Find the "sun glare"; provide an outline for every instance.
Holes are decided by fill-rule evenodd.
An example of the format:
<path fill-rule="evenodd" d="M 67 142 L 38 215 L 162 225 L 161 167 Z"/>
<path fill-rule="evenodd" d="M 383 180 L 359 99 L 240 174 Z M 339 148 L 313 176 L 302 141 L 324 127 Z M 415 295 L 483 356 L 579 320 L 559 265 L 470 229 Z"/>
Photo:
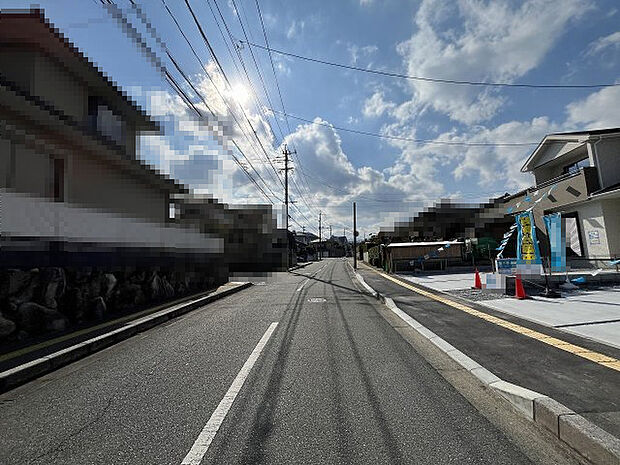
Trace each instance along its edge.
<path fill-rule="evenodd" d="M 246 104 L 250 96 L 247 87 L 242 84 L 234 84 L 231 91 L 232 97 L 240 104 Z"/>

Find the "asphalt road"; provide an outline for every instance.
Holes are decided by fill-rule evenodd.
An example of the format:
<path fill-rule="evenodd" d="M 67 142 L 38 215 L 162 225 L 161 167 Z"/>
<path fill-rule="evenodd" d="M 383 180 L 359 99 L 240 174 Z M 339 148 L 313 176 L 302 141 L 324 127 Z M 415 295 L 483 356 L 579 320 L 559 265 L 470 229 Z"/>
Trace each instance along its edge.
<path fill-rule="evenodd" d="M 567 452 L 510 409 L 495 405 L 493 398 L 481 395 L 477 410 L 376 312 L 379 304 L 361 293 L 351 281 L 344 261 L 334 259 L 316 263 L 296 272 L 276 274 L 272 279 L 159 326 L 0 396 L 0 464 L 181 464 L 237 376 L 270 325 L 279 323 L 234 399 L 201 463 L 288 463 L 292 464 L 353 463 L 478 464 L 579 463 Z M 480 413 L 486 410 L 494 412 L 491 416 Z"/>
<path fill-rule="evenodd" d="M 412 291 L 382 277 L 367 267 L 362 267 L 360 271 L 367 283 L 377 291 L 391 297 L 400 308 L 428 328 L 504 380 L 549 396 L 616 436 L 620 436 L 620 372 L 494 324 Z M 620 350 L 600 343 L 481 306 L 466 302 L 468 306 L 519 325 L 615 358 L 620 358 Z"/>

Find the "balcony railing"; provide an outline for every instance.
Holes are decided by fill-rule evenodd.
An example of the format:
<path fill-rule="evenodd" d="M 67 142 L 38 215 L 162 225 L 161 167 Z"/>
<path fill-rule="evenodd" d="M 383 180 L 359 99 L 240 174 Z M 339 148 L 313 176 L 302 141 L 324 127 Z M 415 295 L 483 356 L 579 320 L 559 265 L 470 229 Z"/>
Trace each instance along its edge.
<path fill-rule="evenodd" d="M 506 208 L 511 208 L 515 212 L 526 210 L 532 206 L 532 202 L 539 200 L 541 195 L 545 197 L 539 203 L 537 208 L 541 210 L 553 209 L 587 199 L 589 195 L 599 189 L 599 184 L 597 171 L 596 167 L 585 167 L 574 173 L 568 173 L 545 181 L 533 187 L 527 189 L 508 199 L 504 206 Z M 548 196 L 549 190 L 553 186 L 555 186 Z M 530 198 L 529 202 L 526 198 Z"/>

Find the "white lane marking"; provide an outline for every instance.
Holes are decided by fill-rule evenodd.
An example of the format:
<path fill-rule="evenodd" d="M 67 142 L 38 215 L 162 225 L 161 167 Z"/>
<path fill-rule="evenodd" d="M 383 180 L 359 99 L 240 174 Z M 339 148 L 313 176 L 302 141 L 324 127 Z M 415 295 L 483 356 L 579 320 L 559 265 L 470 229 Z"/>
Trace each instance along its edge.
<path fill-rule="evenodd" d="M 301 284 L 299 288 L 296 289 L 296 292 L 300 292 L 308 281 L 319 273 L 326 265 L 324 265 L 319 269 L 315 271 L 315 272 L 311 274 L 309 278 L 308 278 Z"/>
<path fill-rule="evenodd" d="M 273 322 L 266 331 L 261 339 L 258 343 L 241 369 L 218 406 L 213 413 L 191 448 L 183 460 L 181 465 L 199 465 L 218 431 L 234 401 L 254 365 L 278 324 L 278 322 Z"/>
<path fill-rule="evenodd" d="M 296 289 L 296 292 L 298 292 L 302 290 L 304 286 L 309 280 L 309 278 L 307 278 L 300 286 L 300 287 Z"/>

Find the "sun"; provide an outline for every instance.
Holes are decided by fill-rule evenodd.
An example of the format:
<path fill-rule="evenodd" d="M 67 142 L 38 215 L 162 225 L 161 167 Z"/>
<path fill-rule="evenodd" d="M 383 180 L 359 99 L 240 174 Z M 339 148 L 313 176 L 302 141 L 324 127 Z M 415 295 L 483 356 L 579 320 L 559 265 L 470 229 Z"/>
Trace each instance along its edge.
<path fill-rule="evenodd" d="M 242 84 L 238 83 L 233 85 L 231 92 L 232 97 L 240 104 L 242 105 L 246 104 L 249 99 L 250 95 L 248 88 Z"/>

